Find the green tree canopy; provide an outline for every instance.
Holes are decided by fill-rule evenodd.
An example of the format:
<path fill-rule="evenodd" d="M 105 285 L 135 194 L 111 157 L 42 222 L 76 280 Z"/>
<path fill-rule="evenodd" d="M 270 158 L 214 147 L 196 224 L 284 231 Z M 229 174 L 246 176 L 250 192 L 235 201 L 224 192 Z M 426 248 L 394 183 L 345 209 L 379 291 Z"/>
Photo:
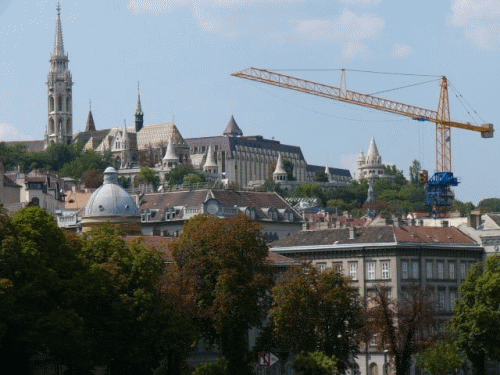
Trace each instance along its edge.
<path fill-rule="evenodd" d="M 268 251 L 258 223 L 251 221 L 243 215 L 234 218 L 222 219 L 208 215 L 197 215 L 186 223 L 183 233 L 173 246 L 174 258 L 180 273 L 194 287 L 187 291 L 186 299 L 191 299 L 195 301 L 198 326 L 205 339 L 218 345 L 228 362 L 229 374 L 249 374 L 249 369 L 246 365 L 250 362 L 247 338 L 248 328 L 260 327 L 269 279 L 265 271 L 265 261 Z"/>
<path fill-rule="evenodd" d="M 135 179 L 135 183 L 139 185 L 144 184 L 152 186 L 155 191 L 159 187 L 160 183 L 160 179 L 155 170 L 151 168 L 146 166 L 147 167 L 141 167 L 139 173 L 136 177 Z"/>
<path fill-rule="evenodd" d="M 500 212 L 500 198 L 488 198 L 480 201 L 477 208 L 481 210 L 482 213 L 495 212 Z"/>
<path fill-rule="evenodd" d="M 297 375 L 333 375 L 338 374 L 337 369 L 337 361 L 333 358 L 328 356 L 322 352 L 314 352 L 306 353 L 302 352 L 295 357 L 292 365 Z"/>
<path fill-rule="evenodd" d="M 409 168 L 410 181 L 411 185 L 416 186 L 420 185 L 419 180 L 419 173 L 422 168 L 421 164 L 418 160 L 414 159 L 412 162 L 412 164 Z"/>
<path fill-rule="evenodd" d="M 466 360 L 463 354 L 459 350 L 456 344 L 449 342 L 437 342 L 416 355 L 417 362 L 417 366 L 425 371 L 430 375 L 441 375 L 445 374 L 454 375 L 458 375 L 460 370 L 464 368 L 466 364 Z"/>
<path fill-rule="evenodd" d="M 466 278 L 462 283 L 460 290 L 461 298 L 457 301 L 452 319 L 452 323 L 459 347 L 465 352 L 472 365 L 475 374 L 485 374 L 485 359 L 500 360 L 500 318 L 500 256 L 494 255 L 487 258 L 484 263 L 477 263 L 470 269 Z"/>
<path fill-rule="evenodd" d="M 316 182 L 329 182 L 329 179 L 327 174 L 323 171 L 319 171 L 315 172 L 313 180 Z"/>
<path fill-rule="evenodd" d="M 270 314 L 274 331 L 281 348 L 290 350 L 294 353 L 322 351 L 329 357 L 336 356 L 339 371 L 343 372 L 347 369 L 350 359 L 355 358 L 359 350 L 360 339 L 359 330 L 363 326 L 362 319 L 363 311 L 357 289 L 351 286 L 350 281 L 336 270 L 331 269 L 321 272 L 313 266 L 292 268 L 281 277 L 273 289 L 273 302 Z"/>

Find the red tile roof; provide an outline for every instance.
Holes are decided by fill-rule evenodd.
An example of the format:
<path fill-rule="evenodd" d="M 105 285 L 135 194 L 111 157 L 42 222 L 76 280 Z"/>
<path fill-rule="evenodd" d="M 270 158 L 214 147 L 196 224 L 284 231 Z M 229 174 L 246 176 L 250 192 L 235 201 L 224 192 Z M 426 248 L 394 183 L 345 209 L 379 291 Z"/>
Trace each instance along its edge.
<path fill-rule="evenodd" d="M 412 226 L 406 226 L 399 228 L 394 226 L 394 232 L 397 242 L 426 243 L 447 243 L 474 244 L 477 243 L 456 228 L 452 227 L 430 227 L 420 226 L 416 227 Z"/>

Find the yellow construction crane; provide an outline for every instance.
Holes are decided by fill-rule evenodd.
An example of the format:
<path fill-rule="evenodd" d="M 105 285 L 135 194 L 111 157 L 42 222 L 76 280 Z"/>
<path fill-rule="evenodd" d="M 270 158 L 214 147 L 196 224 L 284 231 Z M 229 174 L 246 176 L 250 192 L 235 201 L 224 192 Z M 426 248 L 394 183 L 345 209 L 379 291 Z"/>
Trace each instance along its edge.
<path fill-rule="evenodd" d="M 398 102 L 370 95 L 347 90 L 345 76 L 345 70 L 342 71 L 340 88 L 290 76 L 264 69 L 251 67 L 232 74 L 233 76 L 264 83 L 336 100 L 410 117 L 416 120 L 432 122 L 436 124 L 436 172 L 451 172 L 452 168 L 451 137 L 451 127 L 458 128 L 480 132 L 483 138 L 492 138 L 494 131 L 493 124 L 487 123 L 479 126 L 466 122 L 450 121 L 450 112 L 448 92 L 448 79 L 443 76 L 440 84 L 441 88 L 439 102 L 437 111 L 427 109 Z"/>

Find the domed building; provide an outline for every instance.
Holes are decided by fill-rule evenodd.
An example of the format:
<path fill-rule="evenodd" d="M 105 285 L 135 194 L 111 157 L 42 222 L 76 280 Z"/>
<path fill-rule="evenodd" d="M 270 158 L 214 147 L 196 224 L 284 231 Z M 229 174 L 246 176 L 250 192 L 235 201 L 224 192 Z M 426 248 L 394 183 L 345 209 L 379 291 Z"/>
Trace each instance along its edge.
<path fill-rule="evenodd" d="M 139 234 L 141 229 L 140 216 L 135 201 L 122 187 L 118 185 L 117 172 L 114 168 L 108 167 L 104 172 L 104 180 L 103 185 L 96 190 L 90 198 L 86 205 L 84 217 L 82 219 L 82 232 L 89 232 L 92 228 L 107 222 L 119 225 L 123 231 L 129 234 Z"/>

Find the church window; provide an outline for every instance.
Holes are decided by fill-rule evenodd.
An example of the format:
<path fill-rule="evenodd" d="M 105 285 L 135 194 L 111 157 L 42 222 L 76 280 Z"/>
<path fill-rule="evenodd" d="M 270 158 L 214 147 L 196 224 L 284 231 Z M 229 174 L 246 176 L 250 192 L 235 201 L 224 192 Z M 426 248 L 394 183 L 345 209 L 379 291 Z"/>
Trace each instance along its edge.
<path fill-rule="evenodd" d="M 70 97 L 66 98 L 66 111 L 69 112 L 70 112 L 69 107 L 70 109 L 70 98 L 68 98 Z"/>
<path fill-rule="evenodd" d="M 70 134 L 72 133 L 71 128 L 71 121 L 69 118 L 67 121 L 66 131 L 69 135 Z"/>
<path fill-rule="evenodd" d="M 55 132 L 54 125 L 54 119 L 51 118 L 49 121 L 49 129 L 48 133 L 51 134 L 53 134 Z"/>
<path fill-rule="evenodd" d="M 62 96 L 59 96 L 58 99 L 58 111 L 63 111 L 63 100 Z"/>
<path fill-rule="evenodd" d="M 54 101 L 54 97 L 52 96 L 50 96 L 49 101 L 49 111 L 52 112 L 54 111 L 54 106 L 55 108 Z"/>

